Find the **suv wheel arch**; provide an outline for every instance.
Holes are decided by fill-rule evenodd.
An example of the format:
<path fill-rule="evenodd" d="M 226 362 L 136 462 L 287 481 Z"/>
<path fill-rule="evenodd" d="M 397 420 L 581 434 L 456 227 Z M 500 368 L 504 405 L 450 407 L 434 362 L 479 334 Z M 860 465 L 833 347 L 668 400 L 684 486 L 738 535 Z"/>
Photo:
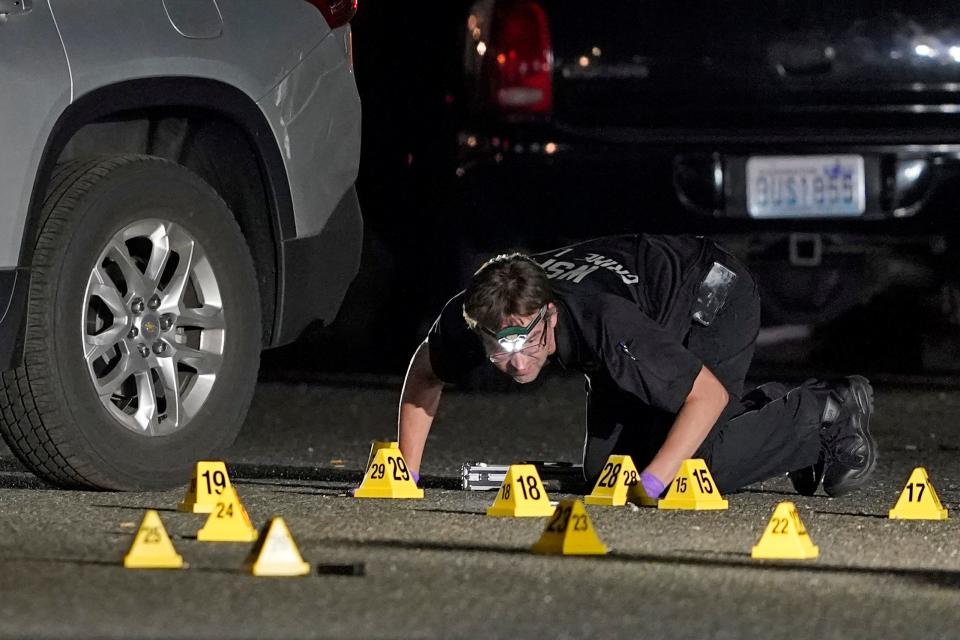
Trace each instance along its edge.
<path fill-rule="evenodd" d="M 264 346 L 271 345 L 278 320 L 279 306 L 277 297 L 282 275 L 282 261 L 278 258 L 281 242 L 296 237 L 293 207 L 285 166 L 266 118 L 250 97 L 234 87 L 210 79 L 177 77 L 130 80 L 99 88 L 80 97 L 61 114 L 48 137 L 35 179 L 19 264 L 30 264 L 37 235 L 44 222 L 41 213 L 54 168 L 61 162 L 70 142 L 87 126 L 113 118 L 142 117 L 159 119 L 169 112 L 185 117 L 210 114 L 213 126 L 202 124 L 189 132 L 181 150 L 181 157 L 169 158 L 197 172 L 228 200 L 225 184 L 218 184 L 218 177 L 210 165 L 208 152 L 200 142 L 201 137 L 207 143 L 216 136 L 227 144 L 237 144 L 238 140 L 222 135 L 226 123 L 240 130 L 253 153 L 262 184 L 261 204 L 268 212 L 268 226 L 264 226 L 258 212 L 245 213 L 244 208 L 230 202 L 248 239 L 257 269 L 261 288 L 263 339 Z M 146 149 L 126 148 L 108 152 L 149 153 Z"/>

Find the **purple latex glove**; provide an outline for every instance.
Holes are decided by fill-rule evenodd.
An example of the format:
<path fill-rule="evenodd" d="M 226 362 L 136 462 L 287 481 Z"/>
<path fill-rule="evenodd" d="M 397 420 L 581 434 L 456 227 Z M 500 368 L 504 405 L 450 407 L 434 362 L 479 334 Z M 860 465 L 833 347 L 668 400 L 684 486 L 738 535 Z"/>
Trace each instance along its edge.
<path fill-rule="evenodd" d="M 651 498 L 658 499 L 661 497 L 665 490 L 665 486 L 656 476 L 651 473 L 645 471 L 640 474 L 640 481 L 647 496 Z"/>

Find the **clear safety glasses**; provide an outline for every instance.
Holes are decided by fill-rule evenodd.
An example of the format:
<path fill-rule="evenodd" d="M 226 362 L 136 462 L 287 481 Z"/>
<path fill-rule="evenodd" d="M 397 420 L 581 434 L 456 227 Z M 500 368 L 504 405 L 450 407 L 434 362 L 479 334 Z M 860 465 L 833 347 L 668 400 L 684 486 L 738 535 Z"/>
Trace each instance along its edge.
<path fill-rule="evenodd" d="M 535 316 L 527 326 L 511 326 L 495 331 L 479 325 L 480 330 L 495 341 L 497 345 L 497 350 L 487 355 L 491 362 L 504 362 L 517 353 L 528 355 L 534 354 L 546 345 L 547 337 L 546 326 L 541 323 L 546 314 L 548 306 L 544 304 Z M 538 325 L 542 325 L 538 338 L 531 342 L 531 335 Z"/>

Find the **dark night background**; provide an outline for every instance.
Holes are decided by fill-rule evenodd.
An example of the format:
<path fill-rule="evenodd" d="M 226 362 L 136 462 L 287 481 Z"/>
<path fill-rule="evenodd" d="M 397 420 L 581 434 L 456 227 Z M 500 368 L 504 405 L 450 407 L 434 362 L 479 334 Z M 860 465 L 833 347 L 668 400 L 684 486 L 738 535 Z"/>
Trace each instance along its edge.
<path fill-rule="evenodd" d="M 480 258 L 510 248 L 544 248 L 604 233 L 650 231 L 705 233 L 736 245 L 742 226 L 723 226 L 715 219 L 699 218 L 679 209 L 668 177 L 641 163 L 650 184 L 626 215 L 608 194 L 620 189 L 621 176 L 585 162 L 575 173 L 586 186 L 591 223 L 574 225 L 569 210 L 559 210 L 567 195 L 549 171 L 494 174 L 478 173 L 459 178 L 464 132 L 473 126 L 468 81 L 463 72 L 464 28 L 468 2 L 400 3 L 363 1 L 352 23 L 356 76 L 363 107 L 362 153 L 358 189 L 365 220 L 363 264 L 336 321 L 329 327 L 311 326 L 296 344 L 263 355 L 265 375 L 291 375 L 298 371 L 355 371 L 402 374 L 410 354 L 445 301 L 459 290 Z M 881 251 L 852 254 L 839 245 L 820 270 L 787 266 L 785 240 L 781 239 L 751 264 L 764 296 L 764 326 L 799 325 L 799 339 L 778 339 L 776 330 L 759 348 L 755 368 L 793 373 L 862 371 L 874 374 L 916 375 L 954 373 L 960 356 L 956 327 L 960 297 L 953 281 L 957 259 L 952 249 L 913 263 Z M 532 226 L 548 218 L 556 236 L 528 234 L 529 243 L 499 232 L 498 209 L 504 218 L 529 220 Z M 912 240 L 932 230 L 930 219 L 875 223 L 870 233 L 902 234 Z M 956 187 L 939 190 L 925 204 L 929 210 L 953 211 Z M 681 227 L 644 221 L 652 212 L 685 220 Z M 799 9 L 778 26 L 788 30 L 803 22 Z M 786 231 L 819 232 L 820 228 L 801 222 L 788 224 Z M 849 303 L 852 291 L 861 291 L 861 301 Z M 841 224 L 825 231 L 848 231 Z M 823 234 L 827 247 L 834 236 Z"/>

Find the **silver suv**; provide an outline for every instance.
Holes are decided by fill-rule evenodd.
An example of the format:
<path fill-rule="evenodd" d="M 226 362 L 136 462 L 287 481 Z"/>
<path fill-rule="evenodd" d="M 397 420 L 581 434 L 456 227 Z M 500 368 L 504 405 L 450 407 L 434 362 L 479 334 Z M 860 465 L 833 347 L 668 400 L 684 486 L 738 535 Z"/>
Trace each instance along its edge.
<path fill-rule="evenodd" d="M 363 224 L 355 190 L 360 148 L 360 104 L 353 73 L 350 22 L 357 0 L 123 0 L 0 0 L 0 315 L 0 431 L 15 454 L 36 474 L 55 484 L 120 489 L 159 488 L 183 482 L 195 460 L 222 452 L 235 438 L 249 406 L 257 376 L 260 349 L 291 342 L 311 320 L 332 321 L 359 266 Z"/>

